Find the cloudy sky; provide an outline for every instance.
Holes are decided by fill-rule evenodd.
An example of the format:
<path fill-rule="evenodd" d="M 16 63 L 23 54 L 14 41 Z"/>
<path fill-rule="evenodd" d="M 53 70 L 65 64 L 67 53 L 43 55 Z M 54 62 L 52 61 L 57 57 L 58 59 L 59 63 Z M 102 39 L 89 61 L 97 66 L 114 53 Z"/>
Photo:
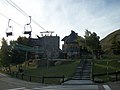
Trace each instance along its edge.
<path fill-rule="evenodd" d="M 44 31 L 45 28 L 46 31 L 53 31 L 56 33 L 53 35 L 59 35 L 61 39 L 65 36 L 70 34 L 71 30 L 73 30 L 83 37 L 85 30 L 86 29 L 87 29 L 92 32 L 96 32 L 101 38 L 102 39 L 103 38 L 110 33 L 120 28 L 120 0 L 0 0 L 0 38 L 4 37 L 8 40 L 16 39 L 19 35 L 23 36 L 24 26 L 25 24 L 29 22 L 29 18 L 22 14 L 11 5 L 8 2 L 12 1 L 13 2 L 23 10 L 30 16 L 40 25 L 44 28 L 43 30 L 40 26 L 39 26 L 33 22 L 31 23 L 33 34 L 32 32 L 32 37 L 35 37 L 36 35 L 40 35 L 40 32 Z M 14 36 L 8 37 L 7 38 L 5 33 L 8 26 L 8 18 L 12 20 L 10 23 L 11 26 L 13 26 L 13 32 Z"/>

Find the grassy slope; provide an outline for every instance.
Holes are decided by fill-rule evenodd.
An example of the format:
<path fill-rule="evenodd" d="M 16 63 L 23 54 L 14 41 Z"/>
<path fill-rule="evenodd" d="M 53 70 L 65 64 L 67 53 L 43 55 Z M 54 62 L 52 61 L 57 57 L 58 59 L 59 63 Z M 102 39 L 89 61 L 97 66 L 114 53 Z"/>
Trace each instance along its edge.
<path fill-rule="evenodd" d="M 67 64 L 55 66 L 51 66 L 47 68 L 48 67 L 43 67 L 32 69 L 27 70 L 25 73 L 25 74 L 29 74 L 39 76 L 54 76 L 59 75 L 57 76 L 64 75 L 67 77 L 70 77 L 73 73 L 75 71 L 76 67 L 79 62 L 80 61 L 77 61 Z"/>
<path fill-rule="evenodd" d="M 72 62 L 67 64 L 55 66 L 51 66 L 47 68 L 48 67 L 43 67 L 30 69 L 26 70 L 25 73 L 27 75 L 31 75 L 39 77 L 44 76 L 63 76 L 64 74 L 65 78 L 68 78 L 72 76 L 75 71 L 76 68 L 79 63 L 79 60 L 74 61 L 76 62 Z M 62 79 L 55 79 L 51 78 L 53 79 L 45 79 L 45 83 L 54 84 L 60 84 L 60 80 Z M 41 78 L 32 78 L 32 81 L 39 82 L 41 83 Z M 29 80 L 29 77 L 25 76 L 27 77 L 24 77 L 25 80 Z"/>
<path fill-rule="evenodd" d="M 119 40 L 120 40 L 120 29 L 118 30 L 117 30 L 108 35 L 103 39 L 100 41 L 102 42 L 100 42 L 103 50 L 108 52 L 109 53 L 110 53 L 110 49 L 112 44 L 112 41 L 115 36 L 117 36 L 116 39 Z"/>
<path fill-rule="evenodd" d="M 112 60 L 108 59 L 110 60 L 106 59 L 104 60 L 96 60 L 94 61 L 93 74 L 100 74 L 108 72 L 111 72 L 120 71 L 120 63 L 117 62 L 119 61 L 114 60 Z M 105 81 L 107 81 L 108 77 L 107 79 L 107 75 L 103 76 L 99 76 L 98 78 L 100 78 L 104 80 Z M 108 61 L 108 65 L 107 63 Z"/>

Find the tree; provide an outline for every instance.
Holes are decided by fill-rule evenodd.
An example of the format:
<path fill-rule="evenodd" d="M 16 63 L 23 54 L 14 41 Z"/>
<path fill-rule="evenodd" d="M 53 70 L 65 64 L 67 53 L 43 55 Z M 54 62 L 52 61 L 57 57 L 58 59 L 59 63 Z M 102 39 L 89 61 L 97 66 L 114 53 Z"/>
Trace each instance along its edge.
<path fill-rule="evenodd" d="M 16 42 L 16 43 L 29 46 L 30 44 L 30 39 L 25 37 L 21 37 L 19 36 Z"/>
<path fill-rule="evenodd" d="M 91 33 L 90 31 L 86 30 L 86 31 L 85 35 L 86 33 L 85 38 L 85 44 L 87 49 L 91 51 L 93 56 L 95 55 L 97 59 L 98 57 L 99 59 L 101 48 L 99 39 L 101 38 L 98 36 L 97 35 L 95 32 Z"/>
<path fill-rule="evenodd" d="M 10 49 L 8 45 L 6 40 L 3 38 L 2 40 L 2 44 L 0 52 L 1 61 L 0 61 L 2 66 L 5 67 L 9 67 L 9 71 L 11 71 L 10 64 L 11 66 L 11 59 L 12 61 L 10 53 Z M 7 70 L 7 69 L 6 68 L 6 70 Z"/>
<path fill-rule="evenodd" d="M 85 39 L 83 37 L 79 36 L 78 35 L 77 41 L 80 49 L 79 53 L 80 51 L 80 56 L 83 55 L 84 55 L 85 51 L 86 53 L 85 44 Z"/>
<path fill-rule="evenodd" d="M 113 50 L 113 54 L 118 55 L 120 54 L 120 42 L 117 38 L 117 36 L 120 34 L 118 34 L 114 36 L 112 42 L 111 49 Z"/>
<path fill-rule="evenodd" d="M 85 39 L 83 37 L 79 36 L 78 35 L 77 41 L 79 45 L 80 46 L 84 47 L 85 45 Z"/>
<path fill-rule="evenodd" d="M 11 53 L 12 62 L 10 62 L 14 65 L 16 65 L 24 63 L 26 59 L 26 53 L 27 53 L 28 53 L 27 56 L 28 57 L 30 57 L 30 54 L 31 53 L 26 52 L 25 48 L 26 47 L 23 48 L 22 46 L 26 45 L 25 46 L 29 46 L 29 39 L 25 37 L 17 37 L 19 38 L 15 41 L 10 41 L 11 51 L 10 55 Z M 16 46 L 17 43 L 18 46 Z M 18 47 L 20 48 L 15 48 Z"/>

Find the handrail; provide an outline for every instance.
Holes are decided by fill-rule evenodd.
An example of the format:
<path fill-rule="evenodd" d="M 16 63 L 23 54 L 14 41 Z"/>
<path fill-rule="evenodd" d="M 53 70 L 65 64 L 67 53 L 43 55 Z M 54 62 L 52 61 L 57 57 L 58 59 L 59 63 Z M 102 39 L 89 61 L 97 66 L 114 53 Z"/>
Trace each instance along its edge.
<path fill-rule="evenodd" d="M 92 78 L 94 82 L 94 78 L 97 76 L 101 76 L 108 75 L 116 75 L 116 82 L 118 79 L 118 74 L 120 74 L 120 71 L 115 71 L 117 72 L 110 72 L 98 74 L 94 74 L 93 73 Z"/>
<path fill-rule="evenodd" d="M 120 71 L 116 71 L 118 72 L 111 72 L 98 74 L 93 74 L 93 76 L 100 76 L 106 75 L 110 74 L 108 75 L 113 74 L 120 74 Z"/>

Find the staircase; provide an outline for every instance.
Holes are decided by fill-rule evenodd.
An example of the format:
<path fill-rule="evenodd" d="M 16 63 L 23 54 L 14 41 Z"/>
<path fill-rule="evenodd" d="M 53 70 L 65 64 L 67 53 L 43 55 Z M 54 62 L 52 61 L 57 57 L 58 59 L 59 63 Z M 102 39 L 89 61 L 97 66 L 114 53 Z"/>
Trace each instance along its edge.
<path fill-rule="evenodd" d="M 93 85 L 94 84 L 91 80 L 91 76 L 90 78 L 91 74 L 91 60 L 87 60 L 83 59 L 85 60 L 81 60 L 77 68 L 76 69 L 76 70 L 73 76 L 70 80 L 64 82 L 63 85 Z"/>
<path fill-rule="evenodd" d="M 77 68 L 76 69 L 75 73 L 72 78 L 74 80 L 90 80 L 91 68 L 91 61 L 89 60 L 81 60 L 81 61 Z"/>
<path fill-rule="evenodd" d="M 113 90 L 107 85 L 97 84 L 92 81 L 91 82 L 91 77 L 90 77 L 92 72 L 91 71 L 91 60 L 81 60 L 81 61 L 77 68 L 76 69 L 76 70 L 73 76 L 70 80 L 68 80 L 63 83 L 62 82 L 62 86 L 65 88 L 63 89 L 70 90 L 68 89 L 73 90 Z M 69 88 L 70 89 L 67 88 L 68 86 Z M 78 86 L 80 87 L 77 87 Z"/>

